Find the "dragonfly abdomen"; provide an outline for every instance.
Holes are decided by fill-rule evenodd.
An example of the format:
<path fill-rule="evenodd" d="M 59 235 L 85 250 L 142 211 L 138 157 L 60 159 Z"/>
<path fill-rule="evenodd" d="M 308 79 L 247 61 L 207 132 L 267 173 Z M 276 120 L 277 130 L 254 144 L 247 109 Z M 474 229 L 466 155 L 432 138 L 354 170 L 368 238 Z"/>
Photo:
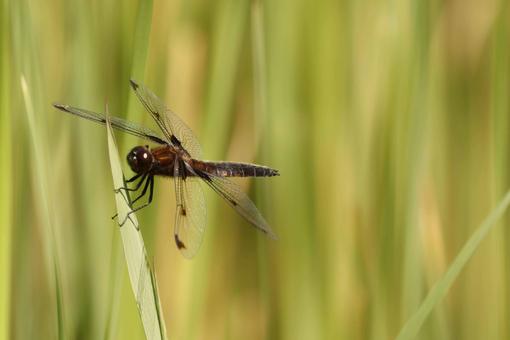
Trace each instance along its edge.
<path fill-rule="evenodd" d="M 270 177 L 279 175 L 278 171 L 274 169 L 268 167 L 252 164 L 247 163 L 229 162 L 221 162 L 199 161 L 194 160 L 194 167 L 195 167 L 203 172 L 213 175 L 221 177 Z"/>

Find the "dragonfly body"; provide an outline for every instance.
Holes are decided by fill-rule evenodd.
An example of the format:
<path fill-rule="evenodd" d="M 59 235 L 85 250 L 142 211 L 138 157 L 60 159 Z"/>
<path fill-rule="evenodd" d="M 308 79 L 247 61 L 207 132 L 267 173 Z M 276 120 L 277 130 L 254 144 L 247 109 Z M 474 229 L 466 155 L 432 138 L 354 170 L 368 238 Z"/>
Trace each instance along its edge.
<path fill-rule="evenodd" d="M 273 238 L 276 236 L 250 199 L 241 190 L 238 185 L 226 178 L 231 177 L 270 177 L 279 175 L 277 170 L 264 166 L 249 163 L 210 161 L 201 160 L 201 147 L 192 132 L 180 118 L 167 108 L 155 94 L 141 84 L 131 81 L 131 85 L 141 103 L 151 115 L 161 130 L 163 137 L 149 129 L 114 116 L 106 118 L 103 114 L 60 104 L 53 104 L 58 109 L 104 125 L 107 119 L 114 128 L 157 144 L 157 147 L 136 146 L 127 154 L 127 161 L 131 169 L 136 174 L 127 183 L 139 181 L 133 188 L 121 188 L 130 191 L 142 190 L 140 195 L 130 203 L 133 204 L 149 192 L 148 202 L 133 210 L 141 209 L 151 203 L 155 176 L 170 177 L 175 182 L 176 206 L 174 237 L 177 246 L 184 256 L 189 258 L 194 256 L 200 247 L 206 222 L 205 198 L 199 183 L 205 183 L 217 193 L 236 211 L 260 231 Z"/>
<path fill-rule="evenodd" d="M 207 178 L 207 174 L 222 177 L 270 177 L 278 175 L 278 171 L 265 166 L 247 163 L 231 162 L 219 162 L 203 161 L 191 158 L 180 152 L 179 149 L 171 145 L 164 145 L 150 149 L 146 146 L 136 146 L 129 152 L 126 158 L 129 165 L 134 172 L 141 175 L 146 174 L 156 176 L 175 177 L 174 170 L 176 166 L 175 162 L 179 163 L 184 172 L 179 174 L 179 176 L 191 177 L 196 176 Z"/>
<path fill-rule="evenodd" d="M 230 162 L 219 162 L 203 161 L 193 160 L 195 168 L 202 170 L 205 174 L 210 174 L 221 177 L 271 177 L 279 175 L 277 170 L 268 167 L 246 163 Z"/>
<path fill-rule="evenodd" d="M 278 171 L 268 167 L 248 163 L 203 161 L 187 157 L 172 145 L 165 145 L 149 149 L 147 146 L 138 146 L 132 149 L 127 157 L 128 163 L 133 171 L 138 174 L 148 173 L 152 175 L 156 175 L 168 177 L 174 177 L 175 162 L 180 162 L 185 173 L 179 175 L 189 177 L 198 176 L 206 179 L 208 174 L 221 177 L 270 177 L 278 175 Z"/>

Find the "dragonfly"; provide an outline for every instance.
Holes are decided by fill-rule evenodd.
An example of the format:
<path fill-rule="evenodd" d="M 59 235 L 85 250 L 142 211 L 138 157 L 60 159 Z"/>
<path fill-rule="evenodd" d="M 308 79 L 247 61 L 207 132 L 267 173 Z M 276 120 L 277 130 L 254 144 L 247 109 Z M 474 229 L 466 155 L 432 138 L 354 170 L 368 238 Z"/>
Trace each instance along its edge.
<path fill-rule="evenodd" d="M 158 145 L 152 148 L 147 145 L 135 146 L 127 155 L 127 162 L 135 175 L 126 180 L 124 190 L 136 192 L 141 188 L 141 192 L 131 203 L 132 211 L 137 211 L 149 205 L 153 201 L 154 180 L 156 176 L 173 178 L 176 200 L 174 238 L 176 245 L 185 258 L 191 258 L 196 255 L 202 242 L 205 228 L 207 215 L 205 197 L 200 183 L 204 183 L 221 197 L 238 213 L 256 228 L 271 238 L 277 239 L 276 235 L 249 197 L 244 193 L 238 184 L 228 179 L 230 177 L 268 177 L 279 176 L 279 171 L 266 166 L 236 162 L 202 160 L 202 152 L 200 144 L 190 128 L 149 89 L 142 84 L 130 80 L 131 86 L 139 100 L 158 125 L 161 135 L 141 125 L 113 116 L 107 118 L 104 114 L 57 103 L 53 104 L 56 109 L 105 125 L 108 119 L 113 128 L 135 136 Z M 134 203 L 149 194 L 146 203 L 133 208 Z"/>

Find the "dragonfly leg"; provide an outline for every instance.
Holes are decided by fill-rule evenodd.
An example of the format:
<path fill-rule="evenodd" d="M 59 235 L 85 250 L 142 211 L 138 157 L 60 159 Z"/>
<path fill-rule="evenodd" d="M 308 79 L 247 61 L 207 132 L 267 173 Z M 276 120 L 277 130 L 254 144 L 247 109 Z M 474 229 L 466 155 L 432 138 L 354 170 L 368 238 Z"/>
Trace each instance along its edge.
<path fill-rule="evenodd" d="M 133 181 L 142 176 L 141 180 L 139 182 L 134 188 L 122 187 L 113 191 L 116 193 L 120 193 L 128 205 L 132 206 L 133 203 L 144 195 L 147 189 L 147 185 L 149 184 L 149 180 L 146 181 L 148 174 L 139 174 L 126 181 L 126 183 L 130 181 Z M 144 182 L 146 183 L 146 185 L 141 195 L 137 197 L 134 201 L 130 203 L 130 201 L 127 195 L 127 191 L 137 191 L 141 186 Z M 117 214 L 116 214 L 112 216 L 112 219 L 114 219 L 119 215 Z M 153 176 L 149 177 L 150 178 Z"/>
<path fill-rule="evenodd" d="M 145 185 L 142 191 L 139 196 L 134 199 L 131 203 L 132 205 L 146 194 L 148 188 L 151 183 L 151 179 L 154 177 L 150 176 L 145 182 Z"/>
<path fill-rule="evenodd" d="M 142 175 L 141 172 L 140 174 L 136 174 L 132 177 L 124 182 L 129 183 L 130 183 L 134 181 Z"/>
<path fill-rule="evenodd" d="M 142 192 L 132 203 L 133 203 L 137 200 L 142 197 L 146 194 L 147 189 L 149 189 L 149 194 L 148 201 L 138 207 L 132 209 L 126 216 L 124 220 L 120 225 L 121 227 L 124 225 L 128 218 L 131 220 L 130 215 L 146 207 L 151 203 L 153 199 L 154 185 L 154 177 L 150 175 L 147 179 L 146 184 Z"/>
<path fill-rule="evenodd" d="M 133 213 L 142 209 L 149 205 L 152 201 L 153 200 L 154 178 L 152 175 L 147 181 L 147 184 L 145 188 L 144 187 L 144 191 L 141 196 L 137 198 L 137 199 L 144 195 L 146 190 L 149 186 L 149 194 L 148 201 L 145 203 L 136 208 L 133 209 L 129 214 Z"/>
<path fill-rule="evenodd" d="M 134 181 L 140 177 L 141 176 L 139 183 L 138 183 L 132 188 L 130 188 L 126 185 L 125 187 L 121 187 L 113 190 L 115 191 L 113 192 L 118 193 L 122 191 L 122 190 L 129 191 L 137 191 L 141 186 L 144 182 L 148 174 L 146 173 L 144 174 L 138 174 L 131 178 L 127 180 L 126 179 L 126 183 L 130 183 Z"/>

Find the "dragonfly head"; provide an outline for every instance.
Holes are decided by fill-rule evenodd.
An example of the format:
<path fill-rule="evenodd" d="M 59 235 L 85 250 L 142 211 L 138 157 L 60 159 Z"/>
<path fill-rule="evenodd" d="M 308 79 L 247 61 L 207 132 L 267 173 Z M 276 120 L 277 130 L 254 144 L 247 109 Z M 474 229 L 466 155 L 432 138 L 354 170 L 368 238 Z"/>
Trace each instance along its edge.
<path fill-rule="evenodd" d="M 153 157 L 150 151 L 148 146 L 136 146 L 128 153 L 127 157 L 127 161 L 132 170 L 136 173 L 146 173 L 151 169 L 153 161 Z"/>

